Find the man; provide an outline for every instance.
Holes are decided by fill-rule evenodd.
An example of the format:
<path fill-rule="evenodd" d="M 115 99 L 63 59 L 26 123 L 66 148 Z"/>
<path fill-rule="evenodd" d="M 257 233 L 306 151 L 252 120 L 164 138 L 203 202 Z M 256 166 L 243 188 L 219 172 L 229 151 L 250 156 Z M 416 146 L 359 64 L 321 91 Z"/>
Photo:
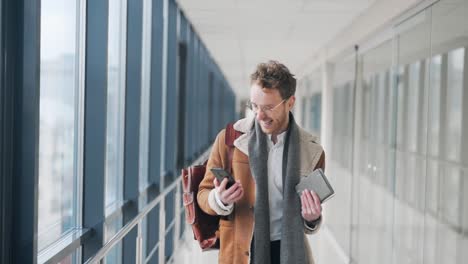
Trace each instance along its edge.
<path fill-rule="evenodd" d="M 256 71 L 251 75 L 250 106 L 256 117 L 241 119 L 234 124 L 234 129 L 243 133 L 234 143 L 235 147 L 232 159 L 232 173 L 237 182 L 227 189 L 227 178 L 218 183 L 210 169 L 214 167 L 226 168 L 228 150 L 225 144 L 225 130 L 220 131 L 216 139 L 207 166 L 207 172 L 199 187 L 198 200 L 200 207 L 208 214 L 225 216 L 220 221 L 220 242 L 219 263 L 231 263 L 235 264 L 252 263 L 258 264 L 277 263 L 288 264 L 313 263 L 312 255 L 305 236 L 306 233 L 312 233 L 318 229 L 321 222 L 321 205 L 317 194 L 309 190 L 304 191 L 300 197 L 294 190 L 300 179 L 317 168 L 324 168 L 324 151 L 315 138 L 297 125 L 291 112 L 295 102 L 296 79 L 284 65 L 275 61 L 258 64 Z"/>

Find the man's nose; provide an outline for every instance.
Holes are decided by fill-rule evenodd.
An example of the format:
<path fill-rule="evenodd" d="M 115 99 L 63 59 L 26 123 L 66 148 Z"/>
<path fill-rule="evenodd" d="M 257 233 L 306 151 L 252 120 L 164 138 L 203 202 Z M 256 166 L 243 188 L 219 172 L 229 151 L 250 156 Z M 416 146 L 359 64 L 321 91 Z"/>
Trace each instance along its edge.
<path fill-rule="evenodd" d="M 265 112 L 259 109 L 257 112 L 256 116 L 257 120 L 260 120 L 258 121 L 265 119 L 266 117 L 265 113 L 263 113 Z"/>

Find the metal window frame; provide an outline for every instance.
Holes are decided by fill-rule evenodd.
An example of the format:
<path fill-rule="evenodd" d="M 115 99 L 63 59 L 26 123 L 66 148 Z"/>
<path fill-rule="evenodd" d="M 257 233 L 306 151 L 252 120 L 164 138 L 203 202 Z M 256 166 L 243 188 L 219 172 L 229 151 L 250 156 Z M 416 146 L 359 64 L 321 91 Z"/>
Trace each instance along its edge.
<path fill-rule="evenodd" d="M 177 12 L 177 24 L 176 28 L 177 40 L 177 47 L 176 72 L 176 84 L 177 90 L 176 94 L 177 104 L 177 112 L 178 116 L 177 123 L 177 133 L 176 137 L 177 143 L 175 151 L 176 151 L 175 157 L 176 157 L 175 163 L 176 173 L 185 165 L 185 155 L 186 129 L 186 106 L 187 104 L 186 95 L 187 57 L 187 47 L 185 43 L 185 23 L 183 15 L 179 9 Z"/>
<path fill-rule="evenodd" d="M 84 100 L 85 78 L 85 61 L 86 39 L 86 1 L 82 0 L 77 0 L 77 6 L 76 45 L 77 59 L 75 65 L 78 70 L 77 75 L 75 80 L 76 84 L 75 98 L 76 106 L 75 120 L 76 124 L 75 133 L 75 141 L 74 143 L 76 152 L 75 161 L 75 166 L 74 187 L 73 191 L 75 194 L 73 206 L 75 214 L 74 227 L 61 236 L 58 240 L 37 253 L 37 259 L 38 263 L 54 263 L 58 262 L 70 254 L 76 253 L 75 257 L 77 260 L 81 259 L 81 244 L 91 235 L 91 230 L 86 228 L 82 228 L 82 192 L 83 188 L 82 184 L 83 174 L 83 151 L 84 129 Z"/>
<path fill-rule="evenodd" d="M 164 68 L 163 97 L 163 101 L 162 112 L 164 121 L 163 126 L 162 144 L 161 151 L 164 153 L 160 156 L 164 159 L 161 161 L 162 166 L 161 177 L 163 177 L 161 188 L 167 187 L 176 177 L 176 152 L 174 146 L 177 146 L 177 140 L 175 131 L 177 131 L 177 117 L 178 119 L 177 106 L 178 101 L 177 98 L 177 65 L 178 43 L 177 25 L 178 15 L 178 7 L 174 0 L 166 0 L 164 10 L 166 17 L 164 25 L 165 32 L 164 37 L 164 58 L 162 63 Z"/>
<path fill-rule="evenodd" d="M 1 66 L 12 65 L 12 75 L 3 74 L 8 68 L 2 70 L 0 77 L 3 85 L 0 96 L 10 93 L 13 97 L 1 97 L 2 108 L 0 109 L 2 116 L 7 115 L 10 119 L 1 119 L 1 142 L 13 142 L 10 148 L 3 148 L 11 158 L 7 161 L 5 152 L 0 153 L 2 174 L 6 170 L 6 184 L 2 186 L 2 209 L 11 213 L 2 215 L 2 231 L 8 227 L 11 233 L 2 233 L 2 250 L 11 251 L 11 256 L 2 255 L 2 262 L 11 263 L 37 263 L 37 241 L 34 237 L 37 232 L 38 152 L 39 129 L 40 27 L 40 1 L 26 0 L 21 1 L 5 0 L 1 2 L 2 50 L 10 55 Z M 77 174 L 84 176 L 76 184 L 78 202 L 75 206 L 80 217 L 77 221 L 78 227 L 82 223 L 83 228 L 76 228 L 61 238 L 70 242 L 59 241 L 54 244 L 54 249 L 38 261 L 47 263 L 56 262 L 77 250 L 82 243 L 82 263 L 102 247 L 105 217 L 104 192 L 106 125 L 107 81 L 107 58 L 108 0 L 85 1 L 81 0 L 79 4 L 80 16 L 78 46 L 78 107 L 77 166 Z M 151 202 L 164 188 L 164 175 L 161 169 L 166 161 L 164 148 L 159 145 L 159 141 L 164 144 L 167 123 L 166 114 L 159 113 L 158 109 L 167 109 L 159 104 L 158 91 L 165 93 L 162 100 L 167 105 L 168 80 L 169 74 L 168 56 L 169 34 L 177 34 L 169 29 L 169 19 L 175 17 L 169 15 L 169 5 L 177 15 L 177 29 L 181 25 L 182 15 L 175 2 L 166 0 L 159 18 L 157 14 L 157 4 L 153 5 L 151 40 L 163 37 L 159 44 L 151 42 L 151 114 L 150 151 L 159 162 L 148 175 L 149 187 L 138 194 L 138 180 L 133 177 L 132 182 L 125 184 L 125 202 L 116 214 L 112 214 L 108 218 L 122 214 L 135 215 L 135 197 L 145 194 Z M 206 76 L 208 68 L 216 67 L 205 47 L 187 22 L 187 38 L 190 44 L 187 50 L 187 58 L 192 58 L 187 67 L 187 80 L 193 78 L 197 89 L 190 89 L 193 94 L 206 101 Z M 165 247 L 172 253 L 172 245 L 165 245 L 168 233 L 180 238 L 180 196 L 177 192 L 173 202 L 162 198 L 159 213 L 152 225 L 157 225 L 163 231 L 155 233 L 162 242 L 157 244 L 160 260 L 166 259 Z M 138 164 L 138 156 L 131 160 L 127 158 L 133 149 L 125 148 L 125 181 L 132 177 Z M 209 141 L 189 140 L 193 143 L 186 156 L 191 158 L 193 153 L 199 154 Z M 205 127 L 195 120 L 190 119 L 197 127 L 197 134 L 189 134 L 194 138 L 203 139 Z M 127 120 L 142 113 L 138 111 L 132 113 L 126 108 Z M 5 202 L 18 201 L 17 208 L 6 208 Z M 125 133 L 125 143 L 140 137 Z M 203 113 L 192 113 L 197 120 L 203 120 L 207 107 Z M 4 107 L 4 98 L 13 98 L 13 104 Z M 141 95 L 133 98 L 127 93 L 126 102 L 141 99 Z M 136 43 L 142 39 L 135 40 L 127 36 L 128 43 Z M 157 70 L 162 71 L 161 78 L 157 78 Z M 216 78 L 220 77 L 221 72 L 215 71 Z M 174 211 L 175 217 L 170 212 L 166 213 L 169 208 Z M 177 47 L 172 55 L 177 57 Z M 162 118 L 164 122 L 161 130 L 160 123 Z M 193 107 L 195 101 L 189 97 Z M 126 77 L 132 74 L 127 70 Z M 131 127 L 125 123 L 126 130 Z M 5 10 L 5 5 L 12 9 Z M 174 240 L 174 248 L 178 246 Z M 129 77 L 126 82 L 132 82 Z"/>
<path fill-rule="evenodd" d="M 7 173 L 4 177 L 7 182 L 5 188 L 10 188 L 5 193 L 7 201 L 14 202 L 14 206 L 3 207 L 7 212 L 6 227 L 10 231 L 1 236 L 6 236 L 6 245 L 1 247 L 11 251 L 5 256 L 7 263 L 37 263 L 37 237 L 38 171 L 39 135 L 39 109 L 40 23 L 40 2 L 31 0 L 16 1 L 6 0 L 2 2 L 2 51 L 7 51 L 8 56 L 2 62 L 5 67 L 2 71 L 3 77 L 2 83 L 7 85 L 1 89 L 13 97 L 12 104 L 3 109 L 7 117 L 2 125 L 11 125 L 11 130 L 6 127 L 2 128 L 5 138 L 11 140 L 12 144 L 4 155 L 11 155 L 9 160 L 6 156 L 2 157 Z"/>
<path fill-rule="evenodd" d="M 125 176 L 126 162 L 126 130 L 127 114 L 127 100 L 126 96 L 127 90 L 127 74 L 128 70 L 127 62 L 128 20 L 128 0 L 119 0 L 118 2 L 108 1 L 108 28 L 106 36 L 108 40 L 107 45 L 109 46 L 109 30 L 110 3 L 119 5 L 119 16 L 120 20 L 118 24 L 118 29 L 120 33 L 118 38 L 119 44 L 118 57 L 119 55 L 119 63 L 118 76 L 119 82 L 116 88 L 118 97 L 118 108 L 117 113 L 119 120 L 116 142 L 118 146 L 117 151 L 116 175 L 111 177 L 117 177 L 116 200 L 107 205 L 106 196 L 108 175 L 107 170 L 107 156 L 106 158 L 104 180 L 104 210 L 105 218 L 103 230 L 103 238 L 105 242 L 112 237 L 108 233 L 108 228 L 112 228 L 115 223 L 120 227 L 124 225 L 126 216 L 133 210 L 135 204 L 132 198 L 125 199 L 124 190 L 126 182 Z M 122 263 L 124 256 L 124 243 L 117 245 L 118 249 L 118 263 Z M 107 46 L 106 75 L 107 81 L 109 76 L 109 48 Z M 128 249 L 128 253 L 132 254 L 131 244 L 125 243 Z M 107 82 L 107 100 L 109 100 L 109 82 Z M 108 130 L 106 126 L 106 146 L 107 148 Z M 131 189 L 133 186 L 133 181 L 128 182 Z M 110 113 L 106 107 L 106 109 L 106 116 Z M 138 209 L 138 200 L 135 205 Z M 108 262 L 104 259 L 104 263 Z"/>
<path fill-rule="evenodd" d="M 92 236 L 82 244 L 82 263 L 96 253 L 103 246 L 103 238 L 105 213 L 104 192 L 104 180 L 106 160 L 106 146 L 107 90 L 107 60 L 108 4 L 108 0 L 96 0 L 87 2 L 86 27 L 86 54 L 85 109 L 84 121 L 85 123 L 84 139 L 83 190 L 83 212 L 82 219 L 84 228 L 93 228 Z"/>
<path fill-rule="evenodd" d="M 13 160 L 16 130 L 15 123 L 15 109 L 18 103 L 15 86 L 19 84 L 19 77 L 14 69 L 16 65 L 15 61 L 19 61 L 20 53 L 17 48 L 20 42 L 18 37 L 14 32 L 21 32 L 21 27 L 19 23 L 20 16 L 14 14 L 19 12 L 19 7 L 17 2 L 4 0 L 0 2 L 0 60 L 2 63 L 0 65 L 0 135 L 0 176 L 0 207 L 1 211 L 0 218 L 0 263 L 10 263 L 13 256 L 12 252 L 14 248 L 12 233 L 13 219 L 12 215 L 14 209 L 12 205 L 13 201 L 14 159 Z M 9 56 L 4 55 L 9 54 Z"/>
<path fill-rule="evenodd" d="M 168 51 L 168 36 L 169 6 L 169 0 L 163 0 L 163 9 L 162 7 L 163 12 L 162 15 L 163 19 L 162 50 L 162 63 L 161 88 L 162 92 L 161 97 L 161 103 L 160 107 L 161 113 L 161 128 L 160 151 L 160 170 L 159 175 L 161 175 L 160 184 L 160 193 L 164 190 L 165 185 L 165 181 L 164 172 L 166 168 L 166 140 L 167 118 L 167 79 L 168 75 L 167 71 Z"/>
<path fill-rule="evenodd" d="M 164 131 L 163 122 L 162 105 L 163 101 L 164 67 L 163 61 L 164 41 L 164 1 L 152 1 L 151 34 L 150 88 L 150 97 L 149 144 L 148 169 L 148 187 L 145 191 L 148 203 L 158 196 L 161 192 L 163 184 L 161 174 L 161 170 L 163 158 L 161 149 L 162 147 L 162 142 L 164 138 L 162 132 Z M 159 237 L 159 216 L 155 209 L 147 215 L 146 234 L 146 252 L 151 252 L 153 248 L 158 243 Z"/>
<path fill-rule="evenodd" d="M 164 26 L 163 1 L 157 1 L 152 3 L 151 36 L 151 77 L 150 84 L 151 88 L 150 95 L 150 123 L 149 138 L 150 143 L 149 154 L 149 161 L 148 185 L 156 184 L 159 190 L 161 189 L 159 186 L 163 185 L 159 176 L 160 175 L 163 158 L 161 156 L 161 149 L 162 144 L 161 140 L 164 139 L 162 132 L 164 130 L 163 123 L 163 116 L 161 112 L 163 101 L 163 92 L 164 76 L 163 63 L 160 62 L 163 58 L 164 42 Z"/>
<path fill-rule="evenodd" d="M 78 60 L 77 64 L 78 74 L 78 109 L 77 142 L 76 144 L 77 148 L 76 169 L 77 177 L 75 177 L 75 190 L 77 195 L 75 205 L 76 206 L 75 211 L 77 215 L 76 226 L 81 227 L 83 226 L 83 182 L 84 172 L 83 168 L 84 160 L 84 136 L 85 118 L 84 114 L 85 104 L 85 87 L 86 55 L 86 38 L 87 14 L 86 10 L 87 6 L 87 1 L 83 0 L 79 0 L 79 11 L 78 40 L 77 46 L 78 48 Z M 81 260 L 81 249 L 80 247 L 77 258 Z"/>
<path fill-rule="evenodd" d="M 126 68 L 126 87 L 134 87 L 131 89 L 126 89 L 125 101 L 125 133 L 124 152 L 123 195 L 123 199 L 128 202 L 128 206 L 123 209 L 123 225 L 125 225 L 138 215 L 139 203 L 139 177 L 134 177 L 139 174 L 140 150 L 141 108 L 140 106 L 142 98 L 142 57 L 143 19 L 143 0 L 137 1 L 127 1 L 127 22 L 126 39 L 127 43 Z M 128 235 L 123 238 L 122 247 L 122 263 L 134 263 L 136 255 L 136 249 L 137 230 L 133 229 Z"/>
<path fill-rule="evenodd" d="M 68 255 L 79 246 L 79 241 L 86 238 L 89 230 L 76 228 L 63 235 L 60 240 L 53 244 L 42 258 L 38 256 L 37 247 L 37 238 L 38 172 L 39 117 L 40 55 L 40 3 L 33 1 L 1 1 L 2 19 L 2 55 L 10 54 L 2 59 L 4 69 L 1 71 L 2 91 L 2 126 L 1 130 L 2 148 L 2 186 L 2 216 L 2 251 L 0 263 L 23 263 L 52 262 Z M 80 88 L 79 83 L 83 78 L 78 77 L 77 81 Z M 13 207 L 13 201 L 20 202 Z M 69 241 L 72 236 L 79 238 Z M 74 204 L 75 210 L 81 206 Z M 75 187 L 79 188 L 79 183 L 75 183 Z M 79 219 L 75 225 L 81 225 Z M 19 152 L 16 148 L 23 148 Z M 81 59 L 77 64 L 83 63 Z M 78 150 L 77 159 L 80 155 Z"/>

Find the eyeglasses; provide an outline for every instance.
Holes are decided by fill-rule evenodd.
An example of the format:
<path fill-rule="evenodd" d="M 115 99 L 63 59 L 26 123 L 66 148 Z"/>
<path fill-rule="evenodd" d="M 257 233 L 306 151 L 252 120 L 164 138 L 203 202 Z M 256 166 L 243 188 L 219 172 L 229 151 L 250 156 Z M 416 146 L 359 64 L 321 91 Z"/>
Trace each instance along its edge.
<path fill-rule="evenodd" d="M 277 107 L 284 103 L 287 99 L 285 99 L 275 106 L 260 106 L 252 102 L 248 102 L 247 105 L 247 107 L 253 111 L 256 114 L 260 111 L 264 112 L 265 114 L 269 114 L 273 112 Z"/>

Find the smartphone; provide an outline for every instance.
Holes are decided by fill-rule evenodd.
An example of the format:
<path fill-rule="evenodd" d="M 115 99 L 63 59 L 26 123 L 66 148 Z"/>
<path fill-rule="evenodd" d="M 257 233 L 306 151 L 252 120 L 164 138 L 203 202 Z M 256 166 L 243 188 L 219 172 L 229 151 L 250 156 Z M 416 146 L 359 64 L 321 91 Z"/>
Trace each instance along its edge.
<path fill-rule="evenodd" d="M 232 186 L 235 182 L 235 181 L 232 175 L 222 168 L 212 168 L 211 170 L 217 179 L 220 184 L 222 182 L 224 178 L 227 178 L 228 180 L 228 184 L 227 182 L 226 189 L 227 189 Z"/>

